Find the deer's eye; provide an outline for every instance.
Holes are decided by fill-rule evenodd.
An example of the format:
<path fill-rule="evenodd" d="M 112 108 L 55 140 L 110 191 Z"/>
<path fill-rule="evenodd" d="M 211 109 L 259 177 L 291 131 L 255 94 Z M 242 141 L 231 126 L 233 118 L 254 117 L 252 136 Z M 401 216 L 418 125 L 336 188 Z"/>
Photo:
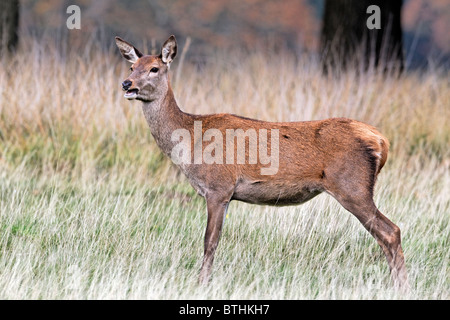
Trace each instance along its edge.
<path fill-rule="evenodd" d="M 158 68 L 154 67 L 150 70 L 150 72 L 155 73 L 156 73 L 160 70 Z"/>
<path fill-rule="evenodd" d="M 130 69 L 131 73 L 133 70 L 133 68 L 131 66 Z"/>

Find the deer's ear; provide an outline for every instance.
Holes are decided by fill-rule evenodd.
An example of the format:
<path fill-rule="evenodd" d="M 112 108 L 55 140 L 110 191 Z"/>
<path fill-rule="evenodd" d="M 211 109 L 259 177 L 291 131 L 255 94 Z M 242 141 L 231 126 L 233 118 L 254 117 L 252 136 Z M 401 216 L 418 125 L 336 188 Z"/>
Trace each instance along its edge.
<path fill-rule="evenodd" d="M 166 40 L 162 47 L 161 53 L 160 56 L 163 62 L 168 65 L 169 68 L 171 63 L 175 57 L 177 53 L 177 43 L 175 38 L 172 34 L 172 36 L 170 36 L 168 40 Z"/>
<path fill-rule="evenodd" d="M 135 63 L 139 58 L 143 56 L 143 54 L 132 45 L 119 37 L 116 36 L 115 39 L 116 44 L 120 51 L 123 57 L 127 60 L 132 63 Z"/>

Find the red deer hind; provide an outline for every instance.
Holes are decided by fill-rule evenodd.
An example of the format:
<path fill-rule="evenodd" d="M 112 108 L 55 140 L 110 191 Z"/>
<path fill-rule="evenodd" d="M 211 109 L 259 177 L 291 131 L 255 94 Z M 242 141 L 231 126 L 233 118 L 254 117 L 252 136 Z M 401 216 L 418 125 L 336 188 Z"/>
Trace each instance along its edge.
<path fill-rule="evenodd" d="M 398 286 L 407 287 L 407 275 L 401 243 L 400 229 L 379 211 L 373 201 L 374 185 L 378 174 L 386 162 L 389 146 L 388 140 L 373 127 L 351 119 L 337 118 L 317 121 L 287 122 L 268 122 L 250 119 L 230 114 L 193 115 L 180 110 L 174 97 L 169 80 L 169 68 L 178 51 L 175 37 L 171 36 L 163 45 L 160 55 L 144 55 L 132 45 L 116 36 L 115 41 L 123 57 L 131 63 L 131 73 L 122 83 L 125 98 L 142 101 L 143 112 L 156 142 L 162 152 L 171 157 L 185 175 L 195 190 L 207 200 L 207 223 L 204 241 L 204 255 L 199 278 L 201 283 L 208 283 L 226 212 L 230 201 L 237 200 L 249 203 L 279 206 L 301 204 L 324 192 L 328 193 L 356 217 L 380 245 L 387 259 L 394 283 Z M 255 159 L 253 149 L 260 147 Z M 220 140 L 221 136 L 227 138 L 226 144 Z M 234 145 L 235 137 L 239 142 Z"/>

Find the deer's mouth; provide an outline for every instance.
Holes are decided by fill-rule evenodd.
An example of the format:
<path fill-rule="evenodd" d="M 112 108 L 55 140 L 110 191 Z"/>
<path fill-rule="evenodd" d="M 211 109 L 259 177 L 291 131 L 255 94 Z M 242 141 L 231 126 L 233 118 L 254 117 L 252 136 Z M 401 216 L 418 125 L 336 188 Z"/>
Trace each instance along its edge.
<path fill-rule="evenodd" d="M 125 94 L 124 95 L 125 98 L 130 99 L 135 99 L 137 97 L 139 90 L 140 89 L 135 88 L 127 90 Z"/>

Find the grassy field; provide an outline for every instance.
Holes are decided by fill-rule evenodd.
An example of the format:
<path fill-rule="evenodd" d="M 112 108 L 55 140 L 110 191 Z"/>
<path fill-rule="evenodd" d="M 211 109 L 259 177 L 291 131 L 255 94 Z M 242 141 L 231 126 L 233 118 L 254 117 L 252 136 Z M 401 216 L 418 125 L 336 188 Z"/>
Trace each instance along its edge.
<path fill-rule="evenodd" d="M 317 62 L 307 57 L 296 57 L 286 52 L 277 54 L 271 51 L 219 53 L 207 57 L 204 65 L 176 61 L 171 68 L 175 95 L 182 109 L 194 113 L 229 112 L 270 121 L 312 120 L 338 116 L 354 118 L 376 126 L 392 141 L 389 159 L 378 179 L 375 198 L 378 208 L 401 228 L 405 255 L 412 290 L 403 295 L 393 290 L 386 261 L 378 245 L 353 216 L 328 195 L 322 195 L 301 206 L 278 208 L 231 203 L 216 257 L 211 285 L 205 288 L 197 284 L 203 249 L 203 237 L 206 220 L 206 205 L 158 149 L 145 122 L 139 102 L 126 102 L 119 87 L 129 68 L 114 47 L 106 51 L 89 42 L 83 50 L 62 50 L 31 37 L 11 60 L 3 59 L 0 69 L 0 299 L 363 299 L 450 299 L 449 261 L 450 175 L 450 88 L 448 71 L 437 68 L 422 72 L 411 72 L 399 78 L 392 76 L 384 77 L 371 70 L 359 78 L 354 71 L 337 78 L 322 76 Z"/>

